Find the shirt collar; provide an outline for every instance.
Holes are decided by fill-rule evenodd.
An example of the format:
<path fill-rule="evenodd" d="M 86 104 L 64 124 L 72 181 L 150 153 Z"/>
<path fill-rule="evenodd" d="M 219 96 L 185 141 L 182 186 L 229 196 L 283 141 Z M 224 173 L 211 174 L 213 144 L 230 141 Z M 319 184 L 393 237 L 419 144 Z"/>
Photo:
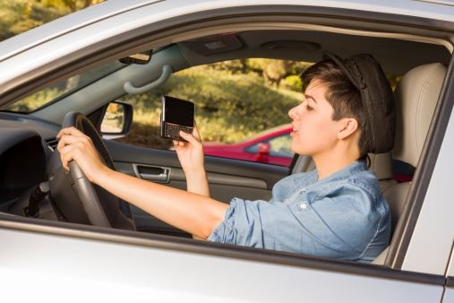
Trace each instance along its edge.
<path fill-rule="evenodd" d="M 321 185 L 326 183 L 344 179 L 349 176 L 353 175 L 368 169 L 367 166 L 366 161 L 362 160 L 358 160 L 337 171 L 325 178 L 316 183 Z M 318 174 L 315 170 L 315 175 L 317 181 L 318 178 Z"/>

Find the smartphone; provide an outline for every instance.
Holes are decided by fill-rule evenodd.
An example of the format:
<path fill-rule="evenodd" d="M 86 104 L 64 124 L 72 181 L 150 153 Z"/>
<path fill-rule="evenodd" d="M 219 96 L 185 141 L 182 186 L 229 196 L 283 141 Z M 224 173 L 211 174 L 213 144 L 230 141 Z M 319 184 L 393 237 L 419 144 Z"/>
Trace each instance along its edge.
<path fill-rule="evenodd" d="M 194 103 L 189 101 L 167 96 L 162 97 L 161 128 L 160 135 L 164 138 L 175 140 L 185 141 L 179 134 L 180 130 L 191 134 L 194 126 Z"/>

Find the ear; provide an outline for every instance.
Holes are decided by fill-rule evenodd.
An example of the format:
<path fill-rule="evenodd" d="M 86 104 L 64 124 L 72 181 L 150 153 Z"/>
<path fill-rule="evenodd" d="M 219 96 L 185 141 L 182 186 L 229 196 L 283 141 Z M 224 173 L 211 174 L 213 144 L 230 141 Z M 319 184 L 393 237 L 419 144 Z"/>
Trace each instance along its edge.
<path fill-rule="evenodd" d="M 339 121 L 340 125 L 340 129 L 338 133 L 338 139 L 343 140 L 354 134 L 358 129 L 358 122 L 356 119 L 352 118 L 344 118 L 340 120 Z"/>

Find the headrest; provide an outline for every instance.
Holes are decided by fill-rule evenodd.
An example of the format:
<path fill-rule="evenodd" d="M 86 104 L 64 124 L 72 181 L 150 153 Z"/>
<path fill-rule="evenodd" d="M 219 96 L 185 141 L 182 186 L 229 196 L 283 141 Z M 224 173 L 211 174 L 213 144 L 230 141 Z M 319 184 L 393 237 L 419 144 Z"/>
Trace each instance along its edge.
<path fill-rule="evenodd" d="M 369 144 L 366 149 L 370 153 L 382 153 L 390 151 L 394 147 L 395 133 L 395 106 L 394 99 L 391 87 L 379 63 L 370 54 L 359 54 L 343 59 L 329 52 L 324 52 L 324 59 L 330 59 L 336 63 L 339 67 L 348 77 L 352 83 L 360 92 L 362 101 L 365 108 L 366 116 L 367 120 L 365 122 L 369 131 L 368 135 L 370 139 Z"/>
<path fill-rule="evenodd" d="M 397 106 L 396 110 L 399 117 L 396 127 L 396 140 L 395 147 L 392 152 L 393 158 L 408 163 L 415 167 L 417 166 L 420 156 L 430 125 L 445 76 L 446 72 L 446 67 L 439 63 L 433 63 L 414 68 L 405 74 L 398 86 L 395 93 L 396 102 Z"/>

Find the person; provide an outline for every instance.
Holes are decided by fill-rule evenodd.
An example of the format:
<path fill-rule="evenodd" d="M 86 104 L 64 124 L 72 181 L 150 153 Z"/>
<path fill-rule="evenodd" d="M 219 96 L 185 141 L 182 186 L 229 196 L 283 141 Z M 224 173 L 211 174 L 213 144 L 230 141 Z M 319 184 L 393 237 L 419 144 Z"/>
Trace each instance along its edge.
<path fill-rule="evenodd" d="M 292 174 L 277 182 L 273 188 L 271 201 L 249 201 L 236 197 L 228 204 L 210 198 L 210 192 L 204 165 L 203 147 L 197 127 L 192 134 L 180 133 L 187 142 L 174 141 L 175 149 L 187 180 L 187 191 L 181 190 L 154 183 L 120 173 L 103 165 L 89 138 L 73 127 L 63 129 L 58 133 L 59 142 L 58 147 L 63 165 L 67 170 L 70 161 L 76 161 L 90 181 L 169 224 L 190 233 L 196 238 L 225 243 L 363 262 L 370 262 L 387 246 L 390 238 L 390 213 L 388 204 L 382 195 L 376 175 L 367 168 L 367 154 L 388 152 L 394 144 L 395 120 L 393 95 L 389 84 L 379 64 L 370 54 L 358 54 L 345 59 L 326 52 L 323 60 L 311 66 L 301 76 L 304 86 L 304 100 L 288 112 L 293 126 L 291 147 L 295 153 L 312 157 L 316 167 L 313 171 Z"/>

